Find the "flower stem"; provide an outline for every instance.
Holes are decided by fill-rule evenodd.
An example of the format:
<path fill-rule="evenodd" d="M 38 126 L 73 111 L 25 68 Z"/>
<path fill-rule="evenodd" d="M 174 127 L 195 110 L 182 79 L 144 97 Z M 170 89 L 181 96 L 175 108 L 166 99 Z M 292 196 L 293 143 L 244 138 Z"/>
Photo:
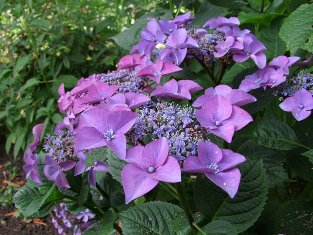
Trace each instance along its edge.
<path fill-rule="evenodd" d="M 206 231 L 205 233 L 194 221 L 193 225 L 199 232 L 200 234 L 205 235 L 206 235 Z"/>
<path fill-rule="evenodd" d="M 105 192 L 104 191 L 97 182 L 96 184 L 96 187 L 98 191 L 99 191 L 102 196 L 102 197 L 106 199 L 110 202 L 110 199 L 107 193 Z"/>
<path fill-rule="evenodd" d="M 180 203 L 183 208 L 184 211 L 189 223 L 190 227 L 194 230 L 196 230 L 194 223 L 195 223 L 193 217 L 192 217 L 190 209 L 185 196 L 184 190 L 181 183 L 177 183 L 176 186 L 177 191 L 179 198 Z"/>

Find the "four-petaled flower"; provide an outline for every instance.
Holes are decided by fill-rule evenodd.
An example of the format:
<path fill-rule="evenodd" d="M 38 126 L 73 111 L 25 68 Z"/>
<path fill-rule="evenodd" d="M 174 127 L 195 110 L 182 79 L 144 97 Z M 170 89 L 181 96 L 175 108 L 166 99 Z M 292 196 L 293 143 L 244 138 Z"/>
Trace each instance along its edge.
<path fill-rule="evenodd" d="M 236 62 L 243 62 L 250 58 L 251 58 L 260 69 L 264 68 L 266 64 L 266 57 L 263 51 L 266 50 L 265 46 L 259 41 L 257 40 L 253 37 L 246 37 L 244 41 L 243 42 L 243 46 L 244 46 L 243 50 L 233 50 L 233 60 Z"/>
<path fill-rule="evenodd" d="M 106 109 L 114 111 L 121 110 L 133 110 L 147 103 L 150 99 L 149 97 L 143 94 L 139 93 L 131 92 L 129 92 L 124 94 L 120 93 L 115 95 L 107 99 L 106 105 L 103 105 Z"/>
<path fill-rule="evenodd" d="M 95 161 L 91 166 L 87 167 L 86 171 L 90 171 L 88 173 L 88 181 L 90 185 L 95 186 L 96 186 L 96 172 L 105 172 L 109 171 L 109 168 L 107 164 L 101 161 Z"/>
<path fill-rule="evenodd" d="M 298 59 L 299 61 L 299 57 L 298 57 L 277 56 L 279 57 L 274 58 L 271 62 L 262 69 L 251 75 L 247 75 L 244 80 L 243 79 L 241 83 L 239 89 L 248 92 L 248 91 L 262 87 L 264 88 L 268 87 L 272 88 L 277 86 L 284 82 L 286 80 L 286 76 L 284 76 L 289 74 L 289 67 L 294 64 Z"/>
<path fill-rule="evenodd" d="M 148 76 L 149 78 L 157 83 L 160 83 L 160 80 L 163 75 L 165 75 L 177 72 L 182 70 L 181 68 L 173 64 L 169 63 L 165 63 L 162 61 L 158 61 L 154 64 L 152 64 L 145 67 L 137 73 L 138 78 L 139 77 L 144 76 Z"/>
<path fill-rule="evenodd" d="M 226 98 L 220 95 L 216 95 L 209 98 L 203 105 L 201 109 L 195 111 L 195 115 L 197 119 L 203 127 L 207 128 L 210 132 L 217 136 L 221 137 L 229 143 L 231 142 L 235 131 L 239 130 L 245 126 L 253 120 L 249 113 L 240 108 L 236 106 L 231 104 Z"/>
<path fill-rule="evenodd" d="M 126 160 L 128 163 L 123 169 L 121 173 L 123 188 L 124 188 L 126 204 L 133 200 L 145 194 L 153 189 L 157 185 L 159 181 L 173 183 L 181 181 L 181 172 L 180 167 L 177 161 L 174 157 L 168 156 L 169 146 L 166 138 L 163 137 L 158 140 L 156 140 L 148 144 L 144 147 L 139 145 L 128 150 Z"/>
<path fill-rule="evenodd" d="M 175 79 L 173 79 L 166 83 L 162 86 L 158 85 L 155 90 L 151 93 L 151 96 L 154 96 L 167 98 L 182 99 L 186 99 L 190 100 L 191 98 L 191 94 L 202 89 L 203 89 L 200 85 L 195 82 L 191 80 L 181 80 L 177 82 Z"/>
<path fill-rule="evenodd" d="M 125 135 L 135 123 L 137 117 L 136 113 L 129 111 L 117 111 L 111 112 L 101 107 L 97 107 L 89 110 L 81 114 L 79 124 L 75 134 L 75 152 L 78 152 L 82 150 L 91 149 L 103 146 L 107 146 L 113 150 L 119 157 L 124 158 L 126 154 L 126 139 Z"/>
<path fill-rule="evenodd" d="M 95 214 L 93 213 L 88 209 L 85 209 L 79 213 L 76 217 L 78 219 L 86 223 L 87 222 L 95 217 Z"/>
<path fill-rule="evenodd" d="M 155 43 L 162 43 L 166 39 L 166 35 L 163 33 L 157 20 L 156 19 L 152 19 L 148 22 L 147 27 L 145 30 L 141 31 L 141 36 L 144 40 Z"/>
<path fill-rule="evenodd" d="M 183 169 L 182 171 L 192 173 L 203 173 L 215 184 L 226 192 L 232 198 L 236 195 L 239 186 L 241 175 L 239 169 L 235 167 L 237 166 L 245 161 L 245 157 L 228 149 L 221 149 L 213 143 L 208 141 L 201 141 L 198 146 L 198 156 L 192 156 L 185 159 Z"/>
<path fill-rule="evenodd" d="M 56 183 L 56 185 L 60 188 L 70 188 L 70 186 L 67 180 L 64 172 L 65 172 L 75 167 L 75 162 L 71 160 L 66 160 L 58 163 L 50 156 L 46 155 L 45 159 L 45 163 L 44 172 L 46 177 L 50 180 Z"/>
<path fill-rule="evenodd" d="M 192 106 L 198 108 L 202 107 L 207 100 L 215 95 L 220 95 L 227 99 L 231 104 L 239 107 L 256 101 L 255 97 L 242 90 L 238 89 L 233 89 L 230 87 L 226 85 L 219 85 L 214 88 L 209 88 L 205 90 L 205 94 L 201 96 L 200 96 L 193 102 Z"/>
<path fill-rule="evenodd" d="M 142 55 L 138 54 L 131 54 L 133 55 L 128 55 L 124 56 L 119 60 L 118 65 L 118 69 L 125 69 L 134 68 L 148 61 L 146 57 Z"/>
<path fill-rule="evenodd" d="M 296 92 L 294 96 L 290 97 L 289 97 L 285 100 L 279 105 L 281 109 L 288 112 L 292 112 L 292 114 L 295 118 L 296 120 L 301 121 L 307 118 L 311 113 L 312 108 L 313 110 L 313 99 L 312 94 L 308 91 L 304 89 L 301 89 Z"/>
<path fill-rule="evenodd" d="M 173 63 L 177 65 L 181 64 L 184 59 L 186 56 L 187 52 L 187 48 L 198 47 L 200 46 L 198 44 L 192 37 L 188 36 L 186 29 L 181 28 L 176 30 L 168 37 L 166 45 L 168 46 L 162 52 L 160 56 L 160 59 L 164 61 L 164 62 Z"/>

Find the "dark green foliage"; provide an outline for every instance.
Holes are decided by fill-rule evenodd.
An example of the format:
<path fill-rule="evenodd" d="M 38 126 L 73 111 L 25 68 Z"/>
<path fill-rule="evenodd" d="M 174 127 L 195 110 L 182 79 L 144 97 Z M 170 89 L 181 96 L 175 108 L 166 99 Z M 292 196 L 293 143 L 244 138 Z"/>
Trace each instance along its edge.
<path fill-rule="evenodd" d="M 74 178 L 72 169 L 67 175 L 71 189 L 59 189 L 49 181 L 39 185 L 29 182 L 18 191 L 12 201 L 25 217 L 42 217 L 48 214 L 57 202 L 65 201 L 70 211 L 77 214 L 84 208 L 90 208 L 97 216 L 97 220 L 84 234 L 114 234 L 121 228 L 124 234 L 200 235 L 265 234 L 312 234 L 313 198 L 313 117 L 297 123 L 291 115 L 282 111 L 278 106 L 281 101 L 273 94 L 272 89 L 251 91 L 257 102 L 242 107 L 253 116 L 254 122 L 237 133 L 232 143 L 228 144 L 219 138 L 212 137 L 211 141 L 223 148 L 228 148 L 245 156 L 247 161 L 239 167 L 242 177 L 237 195 L 232 199 L 202 174 L 191 177 L 183 173 L 183 186 L 194 222 L 190 222 L 181 206 L 177 189 L 171 185 L 163 182 L 146 195 L 126 205 L 121 180 L 121 172 L 126 163 L 106 148 L 94 149 L 87 154 L 86 168 L 96 161 L 105 161 L 109 166 L 110 172 L 96 172 L 97 187 L 90 186 L 87 181 L 87 172 Z M 28 1 L 22 4 L 11 1 L 0 3 L 1 15 L 0 19 L 3 32 L 0 36 L 0 121 L 1 133 L 6 139 L 5 149 L 16 156 L 31 140 L 30 130 L 35 123 L 44 122 L 48 131 L 63 118 L 57 111 L 57 89 L 62 82 L 68 90 L 82 77 L 115 69 L 116 63 L 122 55 L 126 55 L 139 38 L 141 30 L 152 16 L 167 19 L 190 10 L 196 15 L 193 25 L 201 26 L 210 18 L 224 15 L 239 17 L 244 28 L 251 30 L 266 47 L 267 62 L 280 55 L 301 55 L 303 60 L 313 52 L 313 0 L 212 0 L 154 1 L 127 1 Z M 237 88 L 244 77 L 258 70 L 252 61 L 229 65 L 220 82 Z M 207 73 L 199 63 L 191 60 L 183 62 L 184 71 L 175 74 L 175 78 L 194 80 L 206 88 L 213 85 Z M 312 71 L 311 66 L 303 67 Z M 164 80 L 173 78 L 168 75 Z M 291 74 L 297 71 L 291 68 Z"/>

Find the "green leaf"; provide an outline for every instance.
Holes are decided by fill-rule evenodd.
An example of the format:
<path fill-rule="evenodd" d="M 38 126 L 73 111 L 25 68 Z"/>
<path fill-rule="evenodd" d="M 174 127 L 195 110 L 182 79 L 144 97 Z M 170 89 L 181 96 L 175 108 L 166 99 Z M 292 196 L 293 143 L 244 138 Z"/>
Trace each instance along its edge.
<path fill-rule="evenodd" d="M 267 179 L 263 165 L 261 161 L 246 161 L 240 168 L 242 176 L 238 192 L 234 199 L 227 198 L 220 206 L 213 219 L 214 220 L 221 220 L 230 222 L 236 229 L 238 233 L 242 232 L 251 227 L 260 215 L 264 207 L 267 198 L 268 186 Z"/>
<path fill-rule="evenodd" d="M 125 162 L 120 159 L 111 151 L 110 151 L 107 156 L 107 160 L 109 167 L 110 171 L 108 172 L 112 175 L 113 179 L 114 179 L 121 183 L 121 172 L 123 168 L 126 164 Z"/>
<path fill-rule="evenodd" d="M 184 211 L 179 207 L 170 203 L 154 201 L 155 202 L 150 202 L 137 206 L 132 207 L 125 211 L 120 214 L 122 225 L 123 234 L 151 234 L 168 235 L 173 234 L 173 230 L 172 221 L 180 214 Z"/>
<path fill-rule="evenodd" d="M 273 58 L 278 56 L 284 54 L 285 50 L 286 50 L 286 46 L 285 42 L 281 39 L 277 33 L 279 30 L 282 22 L 279 20 L 274 22 L 273 22 L 270 27 L 265 27 L 265 28 L 261 30 L 257 37 L 265 46 L 268 49 L 264 51 L 267 57 L 269 58 Z"/>
<path fill-rule="evenodd" d="M 28 64 L 30 63 L 32 59 L 32 55 L 30 54 L 28 55 L 26 55 L 22 57 L 19 57 L 13 69 L 13 76 L 16 77 L 19 72 Z"/>
<path fill-rule="evenodd" d="M 19 89 L 19 92 L 21 92 L 29 88 L 38 84 L 39 82 L 38 78 L 35 77 L 33 78 L 28 79 L 24 85 Z"/>
<path fill-rule="evenodd" d="M 86 176 L 82 178 L 81 188 L 78 195 L 77 199 L 77 203 L 82 206 L 88 199 L 90 187 L 90 184 L 88 182 L 87 175 L 84 175 Z"/>
<path fill-rule="evenodd" d="M 271 24 L 272 21 L 277 18 L 284 17 L 285 15 L 286 14 L 278 13 L 266 13 L 250 12 L 248 13 L 244 12 L 240 12 L 239 16 L 238 17 L 240 21 L 241 24 L 262 24 L 267 25 Z"/>
<path fill-rule="evenodd" d="M 223 84 L 230 84 L 237 78 L 242 79 L 244 76 L 246 71 L 248 71 L 253 68 L 254 68 L 254 64 L 252 62 L 248 61 L 247 62 L 241 63 L 235 63 L 231 68 L 226 71 L 222 79 Z"/>
<path fill-rule="evenodd" d="M 263 119 L 256 127 L 253 132 L 253 136 L 249 136 L 256 141 L 257 144 L 268 148 L 280 150 L 289 150 L 299 145 L 297 137 L 293 129 L 283 122 L 279 120 L 273 119 Z"/>
<path fill-rule="evenodd" d="M 106 211 L 105 214 L 102 219 L 88 227 L 88 229 L 82 234 L 85 235 L 110 235 L 115 234 L 115 229 L 113 228 L 114 218 L 113 213 L 110 211 Z"/>
<path fill-rule="evenodd" d="M 304 157 L 299 154 L 299 155 L 296 153 L 290 153 L 290 155 L 288 155 L 287 160 L 288 169 L 291 169 L 292 176 L 294 177 L 298 176 L 303 179 L 310 182 L 313 182 L 313 166 L 311 162 L 310 162 L 308 158 Z"/>
<path fill-rule="evenodd" d="M 75 76 L 71 75 L 61 75 L 57 78 L 56 82 L 59 86 L 62 83 L 64 83 L 64 87 L 67 88 L 71 88 L 75 86 L 77 82 L 77 78 Z"/>
<path fill-rule="evenodd" d="M 211 4 L 221 7 L 232 9 L 240 9 L 247 5 L 248 4 L 241 0 L 208 0 Z"/>
<path fill-rule="evenodd" d="M 12 144 L 13 143 L 15 142 L 16 138 L 16 134 L 15 132 L 11 132 L 9 136 L 7 137 L 5 145 L 5 149 L 7 154 L 9 154 Z"/>
<path fill-rule="evenodd" d="M 269 179 L 269 188 L 276 186 L 282 186 L 288 179 L 287 171 L 284 166 L 285 160 L 285 156 L 282 152 L 278 152 L 274 150 L 263 147 L 258 145 L 251 139 L 249 139 L 241 145 L 237 150 L 238 153 L 240 153 L 249 159 L 258 160 L 262 160 L 265 169 Z"/>
<path fill-rule="evenodd" d="M 202 228 L 201 229 L 208 235 L 234 235 L 238 234 L 235 228 L 230 222 L 220 220 L 217 220 L 213 221 Z M 198 233 L 198 235 L 200 235 L 203 233 Z"/>
<path fill-rule="evenodd" d="M 225 199 L 227 194 L 225 192 L 215 185 L 211 183 L 207 177 L 203 175 L 204 176 L 198 176 L 195 183 L 193 195 L 195 204 L 197 211 L 200 211 L 202 215 L 203 215 L 209 220 L 210 220 L 214 217 L 215 213 L 218 209 Z"/>
<path fill-rule="evenodd" d="M 184 212 L 182 212 L 182 213 L 176 216 L 174 220 L 172 220 L 172 224 L 175 234 L 180 235 L 193 235 L 194 233 L 192 229 Z M 201 223 L 201 220 L 203 220 L 203 216 L 198 213 L 197 214 L 193 214 L 193 218 L 196 224 Z"/>
<path fill-rule="evenodd" d="M 89 152 L 85 163 L 86 167 L 87 167 L 93 164 L 94 162 L 99 161 L 104 161 L 106 160 L 108 155 L 110 154 L 114 154 L 113 152 L 106 147 L 102 147 L 94 149 L 93 149 Z"/>
<path fill-rule="evenodd" d="M 54 123 L 57 124 L 61 122 L 63 118 L 62 117 L 59 113 L 54 113 L 51 118 Z"/>
<path fill-rule="evenodd" d="M 55 184 L 48 182 L 38 185 L 34 183 L 29 182 L 18 190 L 14 196 L 13 201 L 15 205 L 21 212 L 25 217 L 31 217 L 35 215 L 41 217 L 45 214 L 45 210 L 52 209 L 51 203 L 52 205 L 62 197 L 58 192 L 56 188 Z M 41 211 L 42 215 L 38 213 L 40 209 L 45 209 Z"/>
<path fill-rule="evenodd" d="M 192 24 L 198 26 L 202 27 L 205 22 L 211 18 L 212 18 L 225 15 L 225 9 L 221 7 L 215 6 L 207 2 L 204 2 L 200 7 L 198 10 L 194 20 L 193 19 Z"/>
<path fill-rule="evenodd" d="M 48 30 L 50 26 L 50 21 L 49 21 L 45 19 L 39 18 L 41 19 L 36 19 L 30 22 L 30 25 L 33 26 L 43 29 Z"/>
<path fill-rule="evenodd" d="M 25 137 L 27 133 L 26 131 L 27 131 L 26 129 L 22 128 L 18 136 L 17 137 L 16 144 L 15 142 L 13 154 L 14 154 L 14 158 L 15 160 L 19 152 L 22 148 L 25 143 Z"/>
<path fill-rule="evenodd" d="M 303 153 L 301 154 L 306 157 L 307 157 L 309 161 L 313 164 L 313 149 L 310 149 L 310 150 Z"/>
<path fill-rule="evenodd" d="M 281 37 L 286 43 L 287 47 L 291 52 L 294 55 L 299 48 L 307 50 L 310 52 L 313 52 L 313 27 L 312 29 L 313 21 L 313 4 L 303 4 L 292 13 L 290 15 L 285 21 L 282 26 L 279 33 Z"/>

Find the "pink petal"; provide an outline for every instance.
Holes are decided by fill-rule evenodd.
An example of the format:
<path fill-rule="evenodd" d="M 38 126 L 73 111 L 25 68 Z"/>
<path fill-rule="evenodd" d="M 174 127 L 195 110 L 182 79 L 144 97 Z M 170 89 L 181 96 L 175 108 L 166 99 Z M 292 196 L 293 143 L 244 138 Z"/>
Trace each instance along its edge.
<path fill-rule="evenodd" d="M 293 97 L 289 97 L 285 99 L 279 106 L 282 110 L 289 112 L 291 112 L 294 108 L 296 105 L 294 101 L 294 98 Z"/>
<path fill-rule="evenodd" d="M 60 162 L 59 165 L 61 167 L 63 171 L 67 171 L 73 168 L 73 166 L 74 168 L 76 163 L 75 162 L 70 160 L 65 160 L 67 161 Z"/>
<path fill-rule="evenodd" d="M 148 173 L 134 165 L 128 164 L 123 168 L 123 169 L 121 173 L 122 183 L 125 194 L 125 198 L 126 204 L 137 198 L 142 196 L 148 192 L 155 188 L 158 183 L 158 181 L 153 179 L 149 177 Z"/>
<path fill-rule="evenodd" d="M 143 94 L 131 92 L 124 94 L 126 99 L 126 102 L 130 109 L 133 110 L 147 103 L 150 99 L 149 97 Z"/>
<path fill-rule="evenodd" d="M 199 122 L 202 127 L 209 128 L 213 128 L 215 127 L 215 123 L 213 119 L 213 114 L 207 109 L 200 109 L 195 111 L 195 116 L 196 118 Z"/>
<path fill-rule="evenodd" d="M 238 107 L 234 106 L 233 105 L 233 110 L 231 118 L 226 121 L 232 121 L 234 125 L 236 131 L 241 129 L 249 123 L 253 121 L 253 119 L 249 113 L 242 109 Z"/>
<path fill-rule="evenodd" d="M 226 95 L 227 99 L 231 102 L 232 105 L 235 105 L 239 107 L 256 101 L 256 98 L 253 96 L 247 93 L 242 90 L 236 89 L 234 89 Z"/>
<path fill-rule="evenodd" d="M 164 63 L 161 61 L 156 62 L 159 63 L 163 63 L 161 71 L 162 75 L 165 75 L 177 72 L 182 70 L 183 69 L 174 64 L 168 63 Z"/>
<path fill-rule="evenodd" d="M 172 47 L 176 47 L 176 45 L 180 45 L 180 44 L 184 43 L 187 37 L 187 31 L 185 29 L 181 28 L 176 30 L 168 37 L 167 44 L 168 46 Z"/>
<path fill-rule="evenodd" d="M 207 141 L 201 141 L 198 145 L 198 154 L 199 160 L 202 165 L 208 165 L 212 163 L 217 163 L 221 161 L 223 155 L 222 154 L 222 150 L 215 144 L 211 142 Z"/>
<path fill-rule="evenodd" d="M 123 135 L 122 134 L 118 135 L 113 139 L 109 141 L 106 141 L 106 145 L 116 153 L 118 157 L 122 158 L 120 159 L 125 159 L 126 153 L 126 137 Z"/>
<path fill-rule="evenodd" d="M 59 172 L 59 173 L 56 178 L 55 181 L 56 185 L 60 188 L 70 188 L 70 186 L 68 182 L 64 173 L 63 172 Z"/>
<path fill-rule="evenodd" d="M 88 181 L 90 185 L 95 186 L 96 186 L 96 175 L 94 170 L 92 169 L 90 169 L 88 173 Z"/>
<path fill-rule="evenodd" d="M 297 121 L 301 121 L 305 119 L 311 115 L 311 111 L 308 111 L 304 109 L 300 109 L 299 107 L 296 107 L 291 111 L 293 115 Z"/>
<path fill-rule="evenodd" d="M 219 85 L 215 87 L 215 94 L 221 95 L 223 96 L 227 96 L 232 90 L 232 88 L 227 85 Z"/>
<path fill-rule="evenodd" d="M 233 60 L 236 62 L 243 62 L 247 60 L 248 58 L 249 60 L 249 56 L 245 54 L 243 54 L 235 53 L 233 56 Z"/>
<path fill-rule="evenodd" d="M 201 173 L 205 172 L 208 168 L 207 169 L 207 165 L 203 165 L 199 160 L 199 157 L 191 156 L 192 157 L 188 157 L 184 160 L 183 167 L 182 171 L 184 172 L 195 173 Z"/>
<path fill-rule="evenodd" d="M 222 172 L 216 173 L 206 173 L 206 176 L 215 184 L 226 192 L 227 192 L 230 197 L 233 198 L 236 194 L 238 190 L 240 182 L 241 176 L 241 175 L 240 171 L 236 168 L 234 169 Z"/>
<path fill-rule="evenodd" d="M 222 149 L 223 157 L 221 161 L 220 161 L 218 165 L 220 170 L 223 171 L 225 171 L 235 167 L 244 162 L 245 162 L 246 158 L 242 155 L 238 153 L 236 153 L 231 150 L 227 149 Z"/>
<path fill-rule="evenodd" d="M 74 145 L 75 152 L 78 152 L 82 150 L 90 149 L 99 147 L 104 146 L 106 145 L 104 139 L 103 133 L 100 132 L 96 129 L 92 127 L 84 127 L 80 129 L 79 129 L 75 135 L 75 147 Z"/>
<path fill-rule="evenodd" d="M 223 139 L 229 143 L 231 143 L 235 130 L 235 128 L 234 124 L 230 121 L 225 121 L 225 123 L 224 123 L 216 129 L 210 129 L 210 132 L 215 135 Z"/>
<path fill-rule="evenodd" d="M 80 128 L 87 127 L 92 127 L 96 129 L 101 132 L 103 132 L 105 129 L 105 121 L 107 117 L 110 113 L 109 111 L 103 108 L 100 108 L 96 107 L 98 108 L 93 108 L 86 111 L 81 114 L 79 119 L 79 123 L 77 129 L 79 130 Z"/>
<path fill-rule="evenodd" d="M 129 111 L 116 111 L 110 114 L 109 114 L 105 124 L 106 126 L 106 130 L 111 129 L 115 130 L 113 131 L 115 132 L 124 134 L 133 126 L 136 121 L 138 115 L 136 113 Z"/>
<path fill-rule="evenodd" d="M 203 86 L 201 86 L 197 83 L 191 80 L 180 80 L 179 82 L 178 80 L 178 85 L 180 88 L 184 88 L 188 90 L 191 94 L 192 93 L 196 92 L 204 88 L 201 87 Z"/>
<path fill-rule="evenodd" d="M 250 55 L 250 57 L 260 69 L 263 69 L 265 67 L 266 63 L 266 57 L 264 53 L 262 52 L 258 52 L 258 53 L 254 55 L 255 54 Z"/>
<path fill-rule="evenodd" d="M 177 160 L 173 157 L 168 157 L 164 164 L 158 167 L 155 171 L 155 172 L 150 174 L 152 178 L 158 181 L 167 182 L 172 183 L 181 182 L 181 171 L 180 166 Z"/>
<path fill-rule="evenodd" d="M 41 124 L 37 124 L 37 125 L 33 127 L 32 131 L 34 138 L 33 142 L 29 145 L 29 149 L 31 149 L 31 151 L 34 151 L 35 147 L 36 148 L 40 141 L 41 136 L 43 131 L 44 125 L 42 122 Z"/>
<path fill-rule="evenodd" d="M 129 163 L 136 165 L 140 168 L 142 169 L 146 169 L 150 166 L 149 165 L 146 161 L 145 162 L 146 156 L 143 156 L 142 153 L 144 149 L 144 146 L 138 145 L 128 150 L 126 156 L 125 161 L 127 161 Z"/>
<path fill-rule="evenodd" d="M 209 98 L 211 96 L 207 95 L 201 95 L 203 96 L 199 96 L 193 103 L 192 106 L 197 108 L 201 108 L 204 104 Z"/>
<path fill-rule="evenodd" d="M 212 113 L 214 120 L 211 121 L 222 121 L 227 119 L 231 116 L 232 112 L 232 106 L 228 100 L 224 97 L 220 95 L 216 95 L 212 97 L 204 104 L 203 109 L 207 109 L 210 113 Z"/>
<path fill-rule="evenodd" d="M 153 141 L 146 145 L 142 153 L 142 156 L 146 158 L 146 161 L 148 165 L 156 168 L 164 164 L 168 156 L 169 147 L 168 144 L 167 140 L 165 137 L 161 137 L 160 139 Z"/>

